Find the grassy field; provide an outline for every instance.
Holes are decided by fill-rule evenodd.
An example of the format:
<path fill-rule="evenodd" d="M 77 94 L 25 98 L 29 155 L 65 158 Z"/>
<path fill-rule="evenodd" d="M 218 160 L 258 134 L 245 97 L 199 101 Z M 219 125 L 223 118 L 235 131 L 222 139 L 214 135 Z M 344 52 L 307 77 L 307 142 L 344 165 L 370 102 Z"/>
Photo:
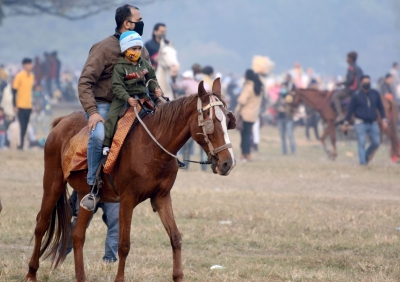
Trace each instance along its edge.
<path fill-rule="evenodd" d="M 183 236 L 183 258 L 185 281 L 393 281 L 400 281 L 399 250 L 400 203 L 399 166 L 390 163 L 387 146 L 381 146 L 370 167 L 357 167 L 356 146 L 355 142 L 339 143 L 339 159 L 333 163 L 327 159 L 318 143 L 305 141 L 302 127 L 296 129 L 298 152 L 296 156 L 281 156 L 276 128 L 263 128 L 259 153 L 251 163 L 239 163 L 229 177 L 223 177 L 201 172 L 198 166 L 192 165 L 188 172 L 180 171 L 172 193 L 174 210 L 179 228 Z M 0 216 L 0 281 L 23 281 L 32 248 L 31 240 L 42 195 L 43 151 L 18 152 L 2 151 L 0 155 L 0 195 L 4 208 Z M 172 254 L 168 237 L 157 215 L 152 212 L 150 204 L 146 201 L 135 209 L 132 222 L 131 251 L 127 261 L 126 276 L 128 281 L 171 281 L 172 267 Z M 88 229 L 88 240 L 85 246 L 85 265 L 88 281 L 113 281 L 118 265 L 102 263 L 106 230 L 99 211 Z M 51 271 L 49 261 L 43 261 L 38 273 L 40 281 L 74 281 L 73 257 L 69 255 L 62 267 Z M 237 157 L 239 140 L 237 131 L 231 133 Z M 211 265 L 221 265 L 226 268 L 210 270 Z"/>

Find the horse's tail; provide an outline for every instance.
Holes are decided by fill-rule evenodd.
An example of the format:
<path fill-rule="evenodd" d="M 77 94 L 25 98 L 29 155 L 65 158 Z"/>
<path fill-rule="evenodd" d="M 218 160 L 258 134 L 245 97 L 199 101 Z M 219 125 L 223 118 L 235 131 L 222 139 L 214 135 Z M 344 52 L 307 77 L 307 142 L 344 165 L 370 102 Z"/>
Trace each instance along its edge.
<path fill-rule="evenodd" d="M 52 129 L 53 128 L 59 124 L 59 123 L 65 116 L 61 117 L 59 117 L 54 119 L 51 125 L 52 125 Z"/>
<path fill-rule="evenodd" d="M 65 183 L 65 188 L 58 200 L 55 207 L 52 212 L 49 222 L 49 226 L 43 239 L 39 257 L 44 255 L 44 259 L 51 257 L 53 260 L 52 265 L 55 269 L 61 263 L 63 262 L 66 256 L 66 251 L 68 244 L 69 238 L 71 234 L 71 210 L 70 206 L 68 202 L 68 191 Z"/>

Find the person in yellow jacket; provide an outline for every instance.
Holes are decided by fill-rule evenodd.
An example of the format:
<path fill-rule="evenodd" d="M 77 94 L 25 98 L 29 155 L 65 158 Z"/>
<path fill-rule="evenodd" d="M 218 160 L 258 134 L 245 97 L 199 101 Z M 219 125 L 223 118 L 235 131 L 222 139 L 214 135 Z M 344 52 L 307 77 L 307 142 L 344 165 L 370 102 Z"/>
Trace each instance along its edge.
<path fill-rule="evenodd" d="M 235 111 L 236 114 L 241 116 L 243 122 L 243 126 L 241 130 L 241 161 L 247 162 L 251 160 L 250 153 L 251 149 L 252 127 L 255 121 L 257 120 L 262 102 L 263 85 L 259 77 L 253 70 L 250 69 L 245 72 L 245 82 L 241 93 L 238 99 L 238 104 Z"/>
<path fill-rule="evenodd" d="M 22 62 L 23 70 L 18 73 L 15 77 L 13 83 L 12 89 L 13 95 L 13 103 L 15 111 L 17 115 L 20 126 L 20 142 L 18 148 L 20 150 L 22 150 L 24 145 L 24 139 L 32 110 L 32 94 L 34 83 L 34 75 L 32 71 L 33 68 L 32 59 L 28 58 L 24 58 Z"/>

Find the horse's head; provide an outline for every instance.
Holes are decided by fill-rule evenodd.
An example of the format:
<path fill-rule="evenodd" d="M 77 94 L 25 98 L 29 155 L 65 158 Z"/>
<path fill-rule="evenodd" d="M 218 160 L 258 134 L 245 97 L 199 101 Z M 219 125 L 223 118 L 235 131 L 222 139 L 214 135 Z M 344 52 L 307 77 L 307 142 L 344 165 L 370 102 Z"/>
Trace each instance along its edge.
<path fill-rule="evenodd" d="M 287 94 L 291 96 L 291 98 L 287 99 L 290 101 L 291 99 L 291 102 L 289 102 L 290 106 L 294 108 L 297 108 L 301 102 L 302 101 L 300 93 L 298 89 L 294 90 L 296 91 L 292 91 Z"/>
<path fill-rule="evenodd" d="M 236 120 L 233 114 L 226 109 L 221 97 L 221 88 L 220 79 L 218 78 L 213 82 L 212 93 L 207 93 L 202 82 L 198 85 L 198 91 L 197 112 L 196 119 L 190 124 L 190 132 L 192 137 L 205 151 L 212 162 L 212 171 L 221 175 L 228 175 L 233 168 L 235 167 L 236 163 L 233 153 L 232 147 L 227 130 L 236 128 Z"/>
<path fill-rule="evenodd" d="M 179 69 L 180 64 L 177 58 L 177 52 L 172 43 L 166 44 L 164 40 L 162 39 L 160 44 L 160 48 L 158 54 L 158 66 L 167 69 L 171 72 L 177 72 Z"/>

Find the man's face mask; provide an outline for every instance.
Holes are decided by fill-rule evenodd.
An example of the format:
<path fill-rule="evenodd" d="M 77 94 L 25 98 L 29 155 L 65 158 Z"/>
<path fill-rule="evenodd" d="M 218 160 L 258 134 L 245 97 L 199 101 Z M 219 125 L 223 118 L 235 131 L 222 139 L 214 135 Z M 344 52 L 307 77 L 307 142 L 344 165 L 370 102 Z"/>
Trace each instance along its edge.
<path fill-rule="evenodd" d="M 143 35 L 144 23 L 143 21 L 135 22 L 131 22 L 130 20 L 130 23 L 135 23 L 135 27 L 132 29 L 130 29 L 130 31 L 134 31 L 138 33 L 141 37 Z"/>
<path fill-rule="evenodd" d="M 129 49 L 125 52 L 126 59 L 127 58 L 129 61 L 134 62 L 138 61 L 141 55 L 141 50 L 136 51 Z"/>
<path fill-rule="evenodd" d="M 371 85 L 368 81 L 367 83 L 363 83 L 362 86 L 363 89 L 366 90 L 370 90 L 371 86 Z"/>
<path fill-rule="evenodd" d="M 162 34 L 157 34 L 157 37 L 159 40 L 164 39 L 166 38 L 166 34 L 164 33 L 160 33 Z"/>

